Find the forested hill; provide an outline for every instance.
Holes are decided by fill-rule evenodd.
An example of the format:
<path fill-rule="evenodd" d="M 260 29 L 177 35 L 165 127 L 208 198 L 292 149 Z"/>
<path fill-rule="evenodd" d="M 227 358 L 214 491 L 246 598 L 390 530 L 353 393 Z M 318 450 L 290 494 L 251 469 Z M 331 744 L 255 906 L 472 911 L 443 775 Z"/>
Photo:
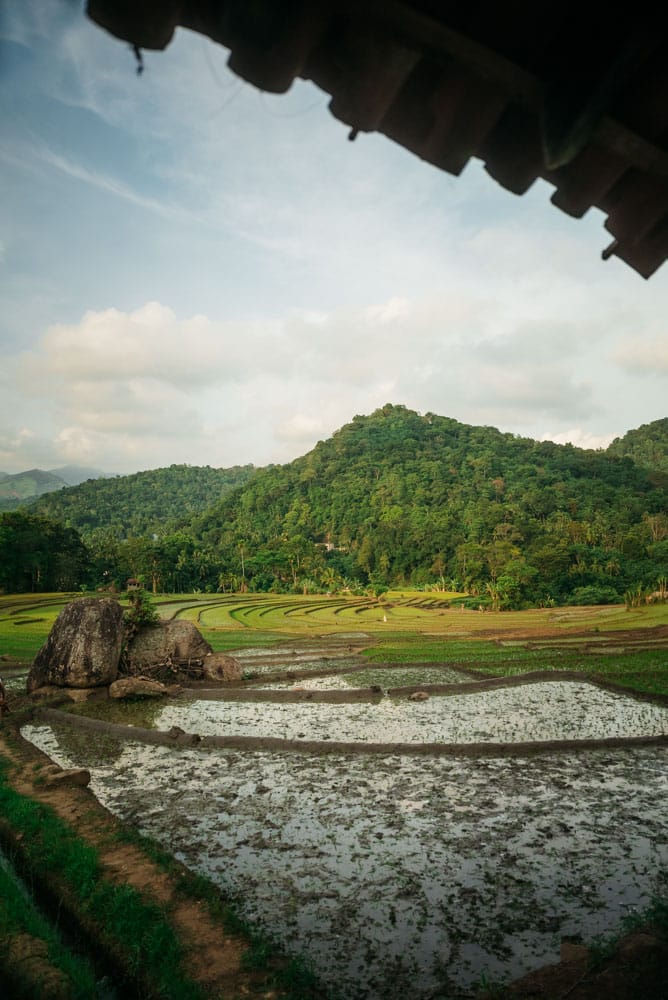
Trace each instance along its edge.
<path fill-rule="evenodd" d="M 11 510 L 40 495 L 54 490 L 58 490 L 66 486 L 66 480 L 54 472 L 48 472 L 38 469 L 32 469 L 21 473 L 0 475 L 0 510 Z"/>
<path fill-rule="evenodd" d="M 615 439 L 608 448 L 608 454 L 618 457 L 629 457 L 638 465 L 652 471 L 660 471 L 668 475 L 668 418 L 665 418 L 643 425 L 636 429 L 628 431 L 623 437 Z"/>
<path fill-rule="evenodd" d="M 657 589 L 659 579 L 668 577 L 668 490 L 666 421 L 658 421 L 618 439 L 606 452 L 522 438 L 432 414 L 420 415 L 402 406 L 388 405 L 368 416 L 359 416 L 293 463 L 256 470 L 251 465 L 224 470 L 180 465 L 113 479 L 94 480 L 38 498 L 27 513 L 0 514 L 0 586 L 7 590 L 109 585 L 124 587 L 128 577 L 138 577 L 155 591 L 227 590 L 326 591 L 403 586 L 429 586 L 468 592 L 475 603 L 488 601 L 498 608 L 551 603 L 602 603 Z M 34 555 L 42 545 L 41 563 Z"/>
<path fill-rule="evenodd" d="M 385 584 L 447 582 L 481 593 L 502 592 L 507 603 L 585 596 L 588 588 L 613 599 L 630 586 L 668 572 L 668 477 L 649 473 L 628 458 L 512 436 L 490 427 L 474 427 L 432 414 L 420 415 L 401 406 L 388 405 L 369 416 L 359 416 L 291 465 L 267 467 L 205 514 L 194 518 L 187 530 L 200 550 L 209 550 L 224 580 L 253 587 L 295 585 L 350 577 Z"/>
<path fill-rule="evenodd" d="M 0 473 L 0 511 L 9 511 L 25 505 L 43 494 L 78 484 L 89 478 L 95 478 L 106 475 L 100 470 L 70 465 L 45 471 L 40 469 L 34 469 L 14 474 Z"/>
<path fill-rule="evenodd" d="M 77 529 L 85 540 L 90 542 L 101 531 L 109 531 L 119 540 L 130 537 L 162 535 L 169 526 L 203 511 L 219 501 L 226 493 L 247 481 L 255 471 L 252 465 L 221 469 L 183 465 L 172 466 L 113 478 L 90 480 L 79 485 L 42 496 L 30 505 L 30 511 Z"/>

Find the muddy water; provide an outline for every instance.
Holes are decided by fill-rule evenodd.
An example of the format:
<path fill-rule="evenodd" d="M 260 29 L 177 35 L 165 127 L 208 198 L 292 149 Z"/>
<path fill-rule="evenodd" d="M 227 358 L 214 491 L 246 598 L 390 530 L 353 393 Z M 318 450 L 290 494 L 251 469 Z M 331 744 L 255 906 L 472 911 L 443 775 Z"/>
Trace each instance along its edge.
<path fill-rule="evenodd" d="M 156 728 L 166 730 L 173 726 L 202 735 L 242 735 L 290 739 L 354 741 L 376 743 L 469 743 L 488 742 L 511 743 L 567 739 L 622 738 L 636 736 L 658 736 L 668 733 L 668 707 L 642 702 L 583 683 L 550 681 L 503 689 L 462 694 L 433 696 L 422 702 L 387 698 L 371 704 L 275 703 L 206 700 L 172 704 L 161 711 L 155 721 Z"/>
<path fill-rule="evenodd" d="M 8 694 L 15 693 L 24 693 L 26 688 L 26 682 L 29 670 L 29 667 L 21 667 L 3 668 L 0 663 L 0 676 Z"/>
<path fill-rule="evenodd" d="M 326 981 L 352 1000 L 398 1000 L 409 995 L 417 1000 L 469 994 L 483 975 L 502 980 L 557 958 L 561 936 L 581 934 L 588 938 L 618 930 L 623 917 L 648 903 L 668 871 L 668 837 L 665 808 L 668 785 L 668 759 L 665 749 L 639 749 L 556 754 L 524 759 L 416 758 L 398 755 L 313 757 L 292 753 L 177 750 L 124 743 L 105 764 L 98 758 L 93 767 L 92 789 L 107 807 L 160 841 L 185 862 L 244 899 L 245 912 L 279 937 L 289 950 L 308 956 Z M 90 764 L 89 748 L 70 731 L 31 726 L 25 733 L 61 764 Z"/>
<path fill-rule="evenodd" d="M 424 1000 L 471 995 L 483 976 L 503 981 L 558 958 L 562 936 L 593 937 L 618 931 L 624 917 L 668 889 L 668 750 L 652 747 L 553 753 L 527 758 L 481 758 L 368 754 L 315 756 L 289 752 L 175 749 L 123 742 L 64 727 L 32 726 L 23 732 L 61 764 L 90 767 L 94 792 L 105 805 L 242 900 L 245 913 L 279 938 L 288 950 L 311 959 L 322 978 L 349 1000 Z M 277 736 L 306 734 L 365 740 L 371 730 L 400 739 L 492 739 L 563 738 L 665 731 L 667 711 L 585 685 L 553 683 L 414 702 L 384 698 L 371 705 L 336 705 L 203 702 L 173 703 L 164 710 L 159 726 L 178 725 L 197 732 L 245 732 Z M 279 671 L 336 669 L 336 677 L 290 681 L 304 687 L 336 687 L 341 683 L 394 686 L 382 667 L 377 678 L 339 672 L 360 662 L 343 649 L 333 664 L 320 648 L 298 656 L 289 649 L 234 654 L 258 676 Z M 414 683 L 409 674 L 394 683 Z M 441 667 L 433 682 L 444 682 Z"/>
<path fill-rule="evenodd" d="M 460 671 L 443 667 L 423 667 L 418 669 L 404 667 L 384 666 L 382 667 L 367 667 L 363 670 L 345 671 L 332 675 L 314 678 L 301 678 L 298 682 L 294 680 L 282 680 L 265 684 L 268 689 L 281 689 L 297 686 L 309 689 L 323 690 L 329 689 L 364 688 L 378 686 L 384 691 L 403 686 L 460 683 L 470 681 L 471 677 Z M 253 687 L 265 686 L 260 678 Z"/>

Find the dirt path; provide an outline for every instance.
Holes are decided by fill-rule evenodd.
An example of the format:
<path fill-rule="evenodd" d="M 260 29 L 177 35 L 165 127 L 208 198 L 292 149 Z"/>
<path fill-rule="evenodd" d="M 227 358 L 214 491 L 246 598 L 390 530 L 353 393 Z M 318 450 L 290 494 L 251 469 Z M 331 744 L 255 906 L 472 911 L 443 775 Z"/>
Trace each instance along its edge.
<path fill-rule="evenodd" d="M 53 765 L 49 758 L 34 748 L 14 732 L 6 736 L 0 729 L 0 754 L 14 765 L 10 780 L 16 792 L 49 806 L 84 840 L 98 850 L 105 877 L 118 884 L 128 884 L 139 890 L 144 898 L 167 908 L 170 921 L 187 954 L 186 972 L 203 987 L 211 997 L 239 997 L 250 996 L 271 1000 L 286 995 L 279 990 L 267 987 L 268 973 L 248 971 L 242 966 L 242 958 L 249 946 L 248 940 L 225 929 L 221 922 L 213 918 L 205 904 L 184 894 L 178 887 L 178 877 L 164 871 L 137 847 L 118 841 L 117 836 L 122 824 L 102 807 L 87 788 L 45 784 Z"/>

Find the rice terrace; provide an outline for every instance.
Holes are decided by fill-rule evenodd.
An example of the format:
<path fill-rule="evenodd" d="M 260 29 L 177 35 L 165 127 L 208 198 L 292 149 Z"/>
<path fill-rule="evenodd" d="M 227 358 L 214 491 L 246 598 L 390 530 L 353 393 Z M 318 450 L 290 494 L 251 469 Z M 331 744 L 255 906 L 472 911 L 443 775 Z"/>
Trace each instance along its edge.
<path fill-rule="evenodd" d="M 642 926 L 664 942 L 668 862 L 666 811 L 668 727 L 667 605 L 572 607 L 496 613 L 457 607 L 450 594 L 391 591 L 377 597 L 240 594 L 158 596 L 154 601 L 162 620 L 192 620 L 215 652 L 228 652 L 241 666 L 241 681 L 215 685 L 196 679 L 168 700 L 41 702 L 35 707 L 23 694 L 28 665 L 70 595 L 8 596 L 0 599 L 0 652 L 12 715 L 6 716 L 2 752 L 46 775 L 43 753 L 63 770 L 88 769 L 92 793 L 138 842 L 173 857 L 195 878 L 203 899 L 217 895 L 233 907 L 234 929 L 250 935 L 243 954 L 268 958 L 262 975 L 240 961 L 237 978 L 193 972 L 204 997 L 250 995 L 395 1000 L 499 995 L 601 997 L 611 982 L 601 980 L 617 939 Z M 618 995 L 664 996 L 665 976 L 648 956 L 646 993 L 620 992 L 624 973 L 617 970 Z M 550 965 L 560 970 L 557 978 L 522 993 L 522 978 Z M 291 957 L 303 974 L 292 982 L 276 973 Z M 145 995 L 190 996 L 152 983 Z M 228 913 L 224 942 L 233 947 Z M 39 780 L 28 794 L 40 796 Z"/>

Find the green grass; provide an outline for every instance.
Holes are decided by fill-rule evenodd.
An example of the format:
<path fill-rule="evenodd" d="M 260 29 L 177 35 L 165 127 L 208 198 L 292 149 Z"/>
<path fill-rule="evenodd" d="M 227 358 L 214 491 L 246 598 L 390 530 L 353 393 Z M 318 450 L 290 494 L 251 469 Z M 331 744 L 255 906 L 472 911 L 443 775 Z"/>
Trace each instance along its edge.
<path fill-rule="evenodd" d="M 215 652 L 230 652 L 236 649 L 255 647 L 262 648 L 267 647 L 302 637 L 299 633 L 279 633 L 263 631 L 233 632 L 229 633 L 210 630 L 200 625 L 199 630 L 205 639 L 212 647 Z"/>
<path fill-rule="evenodd" d="M 668 694 L 668 650 L 657 645 L 656 633 L 645 630 L 668 624 L 668 605 L 653 605 L 628 611 L 622 606 L 572 607 L 483 614 L 448 607 L 448 595 L 396 591 L 385 594 L 380 602 L 369 598 L 257 594 L 158 595 L 155 604 L 164 618 L 177 617 L 193 621 L 216 652 L 229 652 L 247 646 L 268 647 L 276 643 L 349 631 L 367 632 L 377 645 L 365 653 L 373 661 L 459 663 L 486 675 L 505 675 L 545 669 L 572 669 L 650 694 Z M 0 654 L 20 662 L 29 663 L 45 640 L 58 611 L 76 595 L 9 595 L 0 597 Z M 602 632 L 614 634 L 627 628 L 646 632 L 646 639 L 632 642 L 621 657 L 585 652 L 580 648 L 603 638 Z"/>
<path fill-rule="evenodd" d="M 202 1000 L 204 995 L 198 986 L 182 972 L 183 950 L 162 909 L 156 905 L 144 901 L 138 891 L 127 885 L 118 885 L 105 880 L 102 873 L 98 852 L 75 835 L 69 827 L 49 808 L 15 792 L 7 782 L 8 764 L 0 758 L 0 815 L 16 834 L 20 835 L 28 866 L 37 878 L 47 878 L 56 873 L 72 895 L 80 912 L 102 929 L 103 936 L 119 954 L 123 955 L 130 973 L 150 985 L 153 995 L 169 1000 Z"/>
<path fill-rule="evenodd" d="M 96 994 L 96 978 L 94 970 L 89 960 L 68 950 L 61 940 L 56 930 L 25 896 L 10 872 L 0 865 L 0 966 L 6 964 L 12 937 L 18 934 L 27 934 L 44 942 L 49 963 L 63 974 L 67 982 L 70 996 L 75 1000 L 87 1000 Z M 33 996 L 36 983 L 22 976 L 18 969 L 13 969 L 14 981 L 10 984 L 13 996 L 29 998 Z"/>
<path fill-rule="evenodd" d="M 668 696 L 668 650 L 651 648 L 625 650 L 623 654 L 612 656 L 580 651 L 569 641 L 552 640 L 549 648 L 530 648 L 502 646 L 493 641 L 430 639 L 420 636 L 409 636 L 379 642 L 362 654 L 372 662 L 411 663 L 443 663 L 454 666 L 460 665 L 483 676 L 509 676 L 541 670 L 568 670 L 581 672 L 593 678 L 611 682 L 635 691 Z M 581 639 L 580 644 L 585 645 L 587 641 Z"/>

